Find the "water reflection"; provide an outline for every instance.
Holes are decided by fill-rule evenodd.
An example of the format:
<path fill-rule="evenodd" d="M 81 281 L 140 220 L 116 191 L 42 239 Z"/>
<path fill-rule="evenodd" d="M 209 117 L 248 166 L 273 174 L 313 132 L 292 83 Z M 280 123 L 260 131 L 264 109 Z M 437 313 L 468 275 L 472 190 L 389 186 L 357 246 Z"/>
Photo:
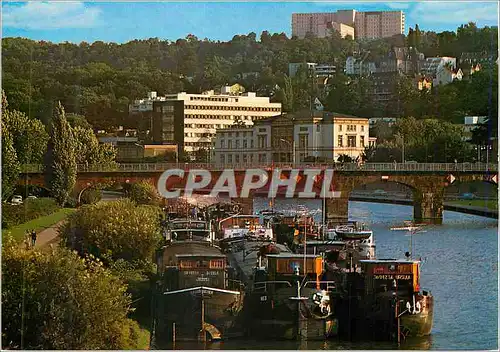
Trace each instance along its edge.
<path fill-rule="evenodd" d="M 434 324 L 431 337 L 413 338 L 402 343 L 399 349 L 436 350 L 470 349 L 475 350 L 497 350 L 498 343 L 498 220 L 477 216 L 445 211 L 443 224 L 438 226 L 426 226 L 426 232 L 415 235 L 412 242 L 412 251 L 415 258 L 422 258 L 422 287 L 430 289 L 435 298 Z M 390 231 L 390 227 L 413 218 L 413 207 L 409 206 L 358 202 L 349 202 L 349 219 L 363 221 L 373 228 L 379 258 L 397 258 L 402 256 L 409 246 L 409 238 L 405 233 Z M 205 349 L 294 350 L 298 349 L 317 350 L 345 350 L 398 349 L 394 344 L 388 343 L 324 341 L 282 341 L 234 340 L 206 344 L 176 344 L 175 349 Z M 290 211 L 300 204 L 314 210 L 321 209 L 321 200 L 276 199 L 275 208 Z M 254 211 L 269 208 L 269 198 L 255 198 L 254 203 Z M 313 213 L 316 221 L 321 222 L 321 211 Z"/>
<path fill-rule="evenodd" d="M 182 342 L 162 347 L 162 349 L 187 350 L 395 350 L 399 349 L 406 350 L 427 350 L 431 348 L 432 344 L 432 336 L 426 336 L 428 337 L 412 338 L 402 342 L 399 347 L 395 343 L 385 342 L 348 342 L 335 340 L 315 341 L 282 341 L 243 339 L 239 339 L 224 341 L 202 343 L 192 342 Z"/>

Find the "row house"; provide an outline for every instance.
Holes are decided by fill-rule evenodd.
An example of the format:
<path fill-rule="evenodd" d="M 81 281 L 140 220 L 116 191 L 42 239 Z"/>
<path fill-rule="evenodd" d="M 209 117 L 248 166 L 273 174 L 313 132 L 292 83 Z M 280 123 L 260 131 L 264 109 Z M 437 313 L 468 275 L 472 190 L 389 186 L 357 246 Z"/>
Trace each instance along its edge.
<path fill-rule="evenodd" d="M 345 154 L 350 156 L 354 159 L 360 156 L 368 146 L 375 144 L 376 138 L 369 138 L 369 124 L 368 119 L 342 114 L 319 111 L 306 111 L 290 115 L 283 115 L 257 121 L 253 126 L 232 126 L 217 130 L 213 153 L 213 160 L 220 165 L 248 165 L 257 163 L 268 164 L 272 162 L 305 162 L 319 160 L 330 162 Z"/>

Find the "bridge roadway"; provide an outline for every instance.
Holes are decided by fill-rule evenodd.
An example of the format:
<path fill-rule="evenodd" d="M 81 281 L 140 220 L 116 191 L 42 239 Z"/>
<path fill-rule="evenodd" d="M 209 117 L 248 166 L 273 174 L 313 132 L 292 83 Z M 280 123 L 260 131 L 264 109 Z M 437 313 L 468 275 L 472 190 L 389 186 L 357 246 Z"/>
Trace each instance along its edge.
<path fill-rule="evenodd" d="M 298 163 L 294 164 L 288 163 L 282 163 L 264 164 L 260 163 L 230 164 L 225 165 L 212 163 L 122 163 L 114 165 L 91 165 L 79 164 L 77 167 L 79 173 L 108 172 L 151 172 L 164 171 L 170 169 L 181 169 L 185 170 L 198 169 L 211 170 L 215 171 L 227 169 L 241 170 L 252 169 L 264 169 L 277 168 L 286 170 L 294 168 L 299 169 L 305 169 L 309 168 L 314 169 L 318 168 L 322 169 L 326 168 L 338 171 L 378 172 L 383 171 L 390 172 L 394 171 L 403 172 L 498 172 L 498 164 L 488 163 L 407 163 L 366 163 L 359 165 L 355 163 Z M 28 164 L 21 167 L 21 173 L 43 173 L 44 165 L 38 164 Z"/>
<path fill-rule="evenodd" d="M 74 191 L 75 195 L 92 186 L 113 183 L 132 183 L 142 181 L 150 182 L 156 186 L 161 175 L 165 170 L 174 169 L 192 170 L 201 169 L 210 171 L 212 180 L 208 186 L 195 192 L 203 194 L 209 193 L 224 169 L 233 169 L 238 189 L 240 191 L 246 169 L 264 169 L 270 177 L 272 170 L 280 169 L 285 177 L 289 177 L 291 169 L 334 169 L 334 175 L 329 189 L 337 192 L 338 198 L 327 198 L 326 203 L 327 218 L 334 221 L 347 221 L 349 196 L 354 189 L 359 189 L 362 185 L 382 181 L 399 183 L 408 186 L 413 192 L 414 220 L 421 222 L 441 223 L 444 206 L 443 199 L 445 187 L 454 182 L 467 182 L 479 180 L 497 184 L 498 164 L 470 163 L 367 163 L 359 165 L 354 163 L 335 164 L 319 163 L 298 163 L 294 165 L 287 163 L 231 165 L 188 163 L 147 163 L 145 164 L 117 164 L 112 166 L 102 165 L 78 165 L 78 174 Z M 18 184 L 29 184 L 45 186 L 43 165 L 23 165 Z M 171 176 L 166 183 L 167 189 L 184 189 L 187 179 L 186 174 L 183 178 Z M 246 212 L 250 208 L 251 198 L 235 198 L 234 200 L 242 205 Z M 320 197 L 321 182 L 315 183 L 312 190 Z M 297 191 L 304 187 L 305 177 L 296 183 Z M 262 190 L 255 190 L 256 193 Z"/>

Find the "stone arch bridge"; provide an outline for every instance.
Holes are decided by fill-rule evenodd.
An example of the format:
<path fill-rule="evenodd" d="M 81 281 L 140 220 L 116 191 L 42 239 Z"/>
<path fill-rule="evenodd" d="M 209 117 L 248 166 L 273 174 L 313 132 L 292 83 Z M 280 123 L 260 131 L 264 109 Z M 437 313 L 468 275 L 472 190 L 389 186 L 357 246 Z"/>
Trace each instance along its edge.
<path fill-rule="evenodd" d="M 286 164 L 230 166 L 207 164 L 174 164 L 159 163 L 155 164 L 120 164 L 113 168 L 96 166 L 92 167 L 79 165 L 74 194 L 78 194 L 83 190 L 93 185 L 115 183 L 133 183 L 141 181 L 147 181 L 157 186 L 161 175 L 165 170 L 176 169 L 184 170 L 186 175 L 190 170 L 210 170 L 211 180 L 208 186 L 192 192 L 199 194 L 209 194 L 223 170 L 233 169 L 239 195 L 246 169 L 264 169 L 271 178 L 272 171 L 281 170 L 281 178 L 288 178 L 292 169 L 298 170 L 301 176 L 306 169 L 334 170 L 329 190 L 336 191 L 336 197 L 326 199 L 327 219 L 338 222 L 347 220 L 349 195 L 355 189 L 365 184 L 381 181 L 401 183 L 412 189 L 414 206 L 414 221 L 421 222 L 441 223 L 443 215 L 443 198 L 446 187 L 453 182 L 468 182 L 480 180 L 497 184 L 498 176 L 498 164 L 424 164 L 368 163 L 363 165 L 349 164 L 340 165 L 318 164 L 308 164 L 294 165 Z M 25 165 L 19 179 L 19 184 L 45 186 L 43 165 Z M 243 205 L 244 211 L 251 212 L 252 196 L 263 192 L 267 194 L 269 184 L 260 189 L 254 190 L 248 198 L 233 199 Z M 170 177 L 167 181 L 166 189 L 184 189 L 187 177 Z M 296 183 L 296 192 L 303 191 L 306 177 L 300 177 Z M 321 197 L 321 183 L 315 181 L 313 188 L 317 198 Z"/>

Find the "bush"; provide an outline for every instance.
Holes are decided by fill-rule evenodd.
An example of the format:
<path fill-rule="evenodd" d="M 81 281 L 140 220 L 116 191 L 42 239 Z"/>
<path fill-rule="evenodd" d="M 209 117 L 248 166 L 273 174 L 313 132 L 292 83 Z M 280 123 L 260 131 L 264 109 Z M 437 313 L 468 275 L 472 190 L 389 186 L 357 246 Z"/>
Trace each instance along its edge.
<path fill-rule="evenodd" d="M 53 213 L 60 209 L 60 207 L 53 198 L 40 198 L 36 199 L 26 199 L 23 204 L 19 205 L 2 204 L 2 228 L 7 229 L 40 217 L 52 214 Z"/>
<path fill-rule="evenodd" d="M 152 262 L 155 249 L 162 239 L 159 219 L 161 212 L 160 207 L 137 205 L 129 199 L 116 200 L 118 201 L 102 202 L 88 206 L 84 206 L 71 215 L 60 230 L 61 242 L 71 248 L 76 250 L 82 254 L 92 254 L 103 259 L 115 261 L 121 259 L 133 263 L 137 261 Z"/>
<path fill-rule="evenodd" d="M 138 204 L 159 205 L 161 201 L 160 195 L 155 187 L 151 184 L 145 181 L 132 184 L 126 186 L 125 191 L 127 196 L 132 200 Z"/>
<path fill-rule="evenodd" d="M 48 253 L 43 253 L 36 250 L 23 250 L 8 237 L 4 244 L 2 260 L 2 349 L 96 350 L 117 349 L 140 349 L 139 342 L 140 331 L 136 323 L 128 318 L 131 297 L 126 292 L 127 286 L 103 267 L 102 263 L 92 258 L 81 259 L 76 253 L 63 248 L 58 248 Z M 23 307 L 24 319 L 21 319 L 21 307 Z M 23 345 L 19 344 L 23 333 Z"/>
<path fill-rule="evenodd" d="M 91 188 L 86 190 L 85 190 L 81 196 L 81 200 L 80 198 L 82 204 L 94 204 L 98 202 L 102 199 L 102 193 L 99 189 Z"/>

